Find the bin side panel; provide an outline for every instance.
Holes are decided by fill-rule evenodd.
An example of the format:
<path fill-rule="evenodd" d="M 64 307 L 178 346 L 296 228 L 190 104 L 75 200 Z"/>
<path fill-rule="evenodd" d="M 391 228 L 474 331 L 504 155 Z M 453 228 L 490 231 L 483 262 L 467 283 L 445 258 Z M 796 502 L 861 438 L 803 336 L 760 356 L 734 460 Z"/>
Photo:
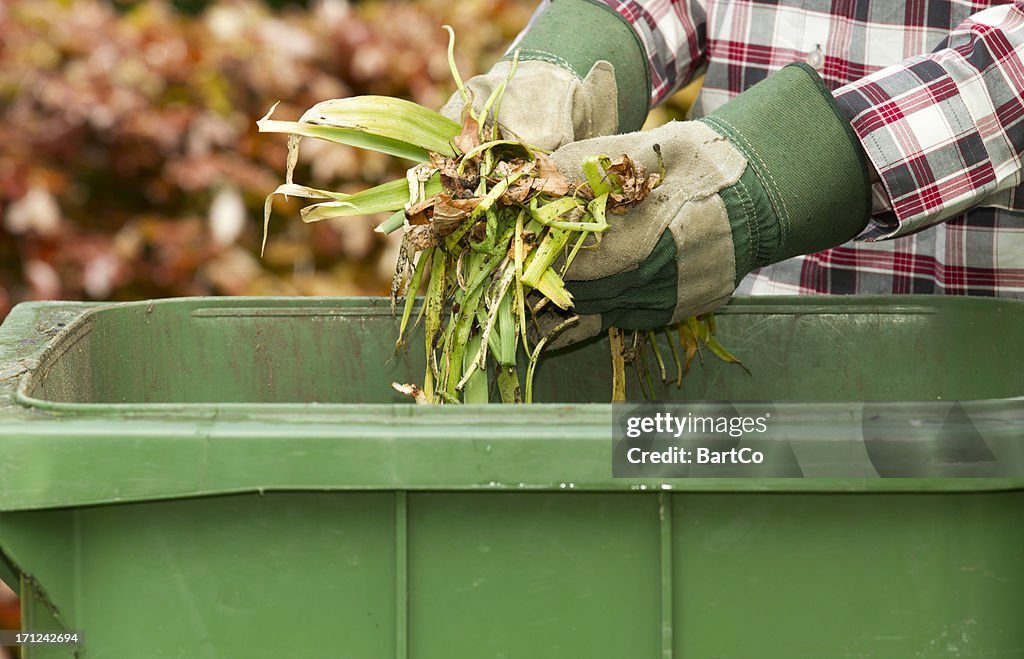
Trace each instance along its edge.
<path fill-rule="evenodd" d="M 872 495 L 684 494 L 675 498 L 676 657 L 715 657 L 721 659 L 790 659 L 794 657 L 974 657 L 1019 656 L 1024 652 L 1024 629 L 1019 622 L 1024 606 L 1024 492 L 1005 493 Z"/>
<path fill-rule="evenodd" d="M 86 656 L 171 658 L 264 657 L 331 657 L 358 659 L 395 656 L 395 496 L 389 493 L 351 493 L 341 496 L 322 493 L 290 493 L 206 498 L 85 508 L 78 510 L 77 542 L 61 548 L 75 565 L 74 607 L 55 602 L 62 611 L 69 610 L 67 628 L 86 630 Z M 41 513 L 27 512 L 3 516 L 31 518 Z"/>
<path fill-rule="evenodd" d="M 619 494 L 581 494 L 558 492 L 541 494 L 418 493 L 409 495 L 409 655 L 412 659 L 529 657 L 535 659 L 651 657 L 660 656 L 660 587 L 658 498 Z"/>
<path fill-rule="evenodd" d="M 46 622 L 54 610 L 65 628 L 86 631 L 86 656 L 137 657 L 390 657 L 467 659 L 659 656 L 755 659 L 859 657 L 1018 657 L 1024 644 L 1019 618 L 1024 602 L 1024 492 L 928 494 L 556 493 L 431 492 L 391 493 L 299 493 L 233 496 L 0 515 L 1 548 L 26 575 L 26 620 Z"/>

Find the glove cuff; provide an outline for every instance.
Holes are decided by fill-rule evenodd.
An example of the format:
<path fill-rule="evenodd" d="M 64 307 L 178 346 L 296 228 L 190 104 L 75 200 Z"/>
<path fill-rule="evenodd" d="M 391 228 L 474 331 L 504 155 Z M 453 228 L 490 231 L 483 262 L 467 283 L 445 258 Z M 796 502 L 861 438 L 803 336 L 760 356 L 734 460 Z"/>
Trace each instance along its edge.
<path fill-rule="evenodd" d="M 609 61 L 614 69 L 617 92 L 617 115 L 619 132 L 637 131 L 643 124 L 649 111 L 650 87 L 649 72 L 645 55 L 636 32 L 620 15 L 603 3 L 589 0 L 557 0 L 549 3 L 534 19 L 513 47 L 520 50 L 519 60 L 539 60 L 558 65 L 571 72 L 582 82 L 599 60 Z M 503 59 L 512 59 L 512 50 Z"/>
<path fill-rule="evenodd" d="M 839 245 L 855 237 L 866 225 L 871 209 L 869 170 L 863 150 L 848 121 L 841 115 L 833 97 L 813 68 L 798 63 L 784 68 L 700 120 L 728 139 L 750 163 L 739 183 L 721 192 L 732 220 L 738 281 L 753 269 L 802 254 L 813 253 Z"/>

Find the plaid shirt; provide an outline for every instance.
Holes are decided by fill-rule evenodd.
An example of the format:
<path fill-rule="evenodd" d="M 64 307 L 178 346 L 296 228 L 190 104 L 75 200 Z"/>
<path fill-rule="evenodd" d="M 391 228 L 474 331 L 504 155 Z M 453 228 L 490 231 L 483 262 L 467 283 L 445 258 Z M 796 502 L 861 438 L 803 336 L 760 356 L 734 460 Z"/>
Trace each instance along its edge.
<path fill-rule="evenodd" d="M 966 0 L 781 0 L 599 0 L 622 15 L 635 28 L 646 51 L 653 85 L 652 106 L 703 72 L 705 80 L 693 114 L 704 115 L 788 63 L 803 60 L 818 70 L 852 125 L 882 181 L 874 186 L 874 208 L 870 223 L 856 241 L 819 253 L 792 259 L 754 272 L 740 285 L 740 293 L 941 293 L 1024 297 L 1024 195 L 1020 154 L 1024 145 L 1024 0 L 1012 4 Z"/>

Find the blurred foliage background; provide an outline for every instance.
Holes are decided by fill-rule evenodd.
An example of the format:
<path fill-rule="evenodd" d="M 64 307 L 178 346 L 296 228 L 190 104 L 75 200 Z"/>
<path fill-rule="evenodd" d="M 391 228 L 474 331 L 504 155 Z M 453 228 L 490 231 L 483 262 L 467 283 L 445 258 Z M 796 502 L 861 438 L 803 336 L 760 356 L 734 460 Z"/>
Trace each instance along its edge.
<path fill-rule="evenodd" d="M 404 97 L 438 109 L 453 90 L 446 63 L 446 22 L 457 30 L 457 59 L 465 77 L 489 68 L 525 24 L 537 0 L 364 0 L 265 0 L 0 0 L 0 320 L 16 302 L 29 299 L 123 300 L 188 295 L 352 295 L 386 294 L 399 245 L 371 231 L 379 218 L 350 218 L 304 226 L 298 219 L 299 202 L 277 199 L 265 258 L 258 257 L 264 199 L 284 178 L 285 137 L 257 134 L 255 121 L 280 99 L 276 118 L 293 119 L 319 100 L 369 93 Z M 402 161 L 306 139 L 296 181 L 317 187 L 354 191 L 404 175 Z M 685 99 L 678 98 L 649 123 L 679 115 Z"/>

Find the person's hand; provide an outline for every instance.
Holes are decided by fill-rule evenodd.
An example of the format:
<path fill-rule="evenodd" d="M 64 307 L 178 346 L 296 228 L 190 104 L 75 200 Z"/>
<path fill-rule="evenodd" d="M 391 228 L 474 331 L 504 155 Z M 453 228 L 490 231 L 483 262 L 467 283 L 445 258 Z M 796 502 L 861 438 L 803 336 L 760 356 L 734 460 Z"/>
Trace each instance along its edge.
<path fill-rule="evenodd" d="M 506 136 L 546 150 L 552 150 L 576 140 L 615 133 L 618 127 L 616 82 L 612 65 L 606 61 L 597 61 L 582 80 L 563 67 L 540 60 L 520 61 L 501 98 L 497 119 L 500 128 Z M 487 73 L 470 78 L 464 85 L 470 94 L 475 114 L 479 113 L 493 92 L 508 79 L 511 62 L 501 61 Z M 465 102 L 457 90 L 441 110 L 442 115 L 462 124 Z"/>
<path fill-rule="evenodd" d="M 553 342 L 553 346 L 566 345 L 597 334 L 611 326 L 627 329 L 652 329 L 710 311 L 726 302 L 741 279 L 753 269 L 795 256 L 827 249 L 853 238 L 864 228 L 870 212 L 869 175 L 863 150 L 847 121 L 838 114 L 832 97 L 811 68 L 789 65 L 700 121 L 672 122 L 652 131 L 592 139 L 563 146 L 551 155 L 562 172 L 572 179 L 582 180 L 581 164 L 588 156 L 625 154 L 656 172 L 659 167 L 654 147 L 658 144 L 664 161 L 665 179 L 642 201 L 622 215 L 608 215 L 611 226 L 597 247 L 580 251 L 564 278 L 580 319 Z M 541 327 L 555 325 L 550 317 Z"/>

